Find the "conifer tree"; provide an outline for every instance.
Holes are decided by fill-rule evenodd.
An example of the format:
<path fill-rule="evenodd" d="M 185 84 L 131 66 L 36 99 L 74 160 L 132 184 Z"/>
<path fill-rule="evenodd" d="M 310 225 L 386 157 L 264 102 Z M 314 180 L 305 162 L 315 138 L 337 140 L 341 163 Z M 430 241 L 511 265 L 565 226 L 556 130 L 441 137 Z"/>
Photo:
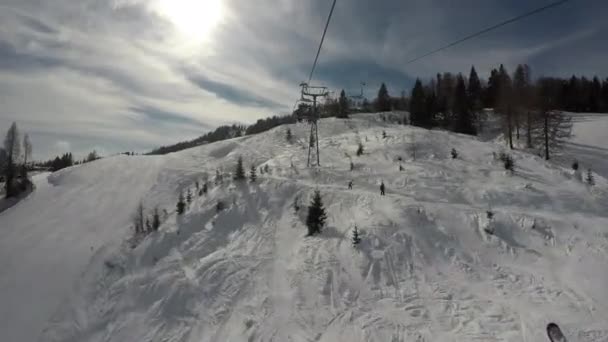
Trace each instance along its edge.
<path fill-rule="evenodd" d="M 356 246 L 361 242 L 361 240 L 358 229 L 357 225 L 356 224 L 353 230 L 352 239 L 352 243 L 355 247 Z"/>
<path fill-rule="evenodd" d="M 453 159 L 457 159 L 458 157 L 458 153 L 456 149 L 454 147 L 451 151 L 452 160 Z"/>
<path fill-rule="evenodd" d="M 483 109 L 482 94 L 483 88 L 480 80 L 474 66 L 472 66 L 469 77 L 467 91 L 469 107 L 477 124 L 477 129 L 481 130 L 482 125 L 485 118 L 483 115 Z"/>
<path fill-rule="evenodd" d="M 338 101 L 339 106 L 339 110 L 338 117 L 341 118 L 348 118 L 349 107 L 349 103 L 348 99 L 344 90 L 342 90 Z"/>
<path fill-rule="evenodd" d="M 255 183 L 257 179 L 256 169 L 255 165 L 252 165 L 250 169 L 250 181 L 251 183 Z"/>
<path fill-rule="evenodd" d="M 326 221 L 327 217 L 325 209 L 323 205 L 321 196 L 320 191 L 316 190 L 314 194 L 312 201 L 309 207 L 306 223 L 308 230 L 308 236 L 312 236 L 321 233 Z"/>
<path fill-rule="evenodd" d="M 455 91 L 454 104 L 454 112 L 455 116 L 454 131 L 458 133 L 468 134 L 472 135 L 476 135 L 476 130 L 473 118 L 471 114 L 469 105 L 467 101 L 467 97 L 466 88 L 463 76 L 460 73 L 457 78 L 457 83 Z"/>
<path fill-rule="evenodd" d="M 376 110 L 379 112 L 383 112 L 390 111 L 391 109 L 391 99 L 386 86 L 383 82 L 378 92 L 378 96 L 376 100 Z"/>
<path fill-rule="evenodd" d="M 422 83 L 419 78 L 417 79 L 414 87 L 412 90 L 410 102 L 410 124 L 414 126 L 425 127 L 429 128 L 428 118 L 427 107 L 424 90 Z"/>
<path fill-rule="evenodd" d="M 158 207 L 155 207 L 153 214 L 152 227 L 154 231 L 158 231 L 161 224 L 160 221 L 160 217 L 158 209 Z"/>
<path fill-rule="evenodd" d="M 353 171 L 354 169 L 354 164 L 351 160 L 350 162 L 350 171 Z"/>
<path fill-rule="evenodd" d="M 243 164 L 243 160 L 241 156 L 240 155 L 237 161 L 237 164 L 235 168 L 234 180 L 237 181 L 244 180 L 246 177 L 244 168 Z"/>
<path fill-rule="evenodd" d="M 290 128 L 288 128 L 286 132 L 286 138 L 287 142 L 291 143 L 293 138 L 292 133 Z"/>
<path fill-rule="evenodd" d="M 588 169 L 587 172 L 585 180 L 588 185 L 593 186 L 595 185 L 595 181 L 593 173 L 591 169 Z"/>
<path fill-rule="evenodd" d="M 184 213 L 185 211 L 186 204 L 184 198 L 184 196 L 182 192 L 181 191 L 178 200 L 178 202 L 176 207 L 177 209 L 177 213 L 180 215 Z"/>
<path fill-rule="evenodd" d="M 356 154 L 358 155 L 356 156 L 360 156 L 363 155 L 364 151 L 364 147 L 362 143 L 363 142 L 359 142 L 358 148 Z"/>

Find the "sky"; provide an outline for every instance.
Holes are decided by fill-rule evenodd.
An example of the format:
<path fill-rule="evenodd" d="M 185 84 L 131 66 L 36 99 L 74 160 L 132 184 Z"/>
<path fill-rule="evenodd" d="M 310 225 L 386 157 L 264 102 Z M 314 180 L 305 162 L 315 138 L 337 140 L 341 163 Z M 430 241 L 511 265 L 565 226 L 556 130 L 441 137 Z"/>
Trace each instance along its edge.
<path fill-rule="evenodd" d="M 21 131 L 29 134 L 34 146 L 34 159 L 44 159 L 69 151 L 80 157 L 94 149 L 103 155 L 126 151 L 146 152 L 156 147 L 194 138 L 222 124 L 250 123 L 267 116 L 289 113 L 299 93 L 298 83 L 307 80 L 332 0 L 0 0 L 0 131 L 5 132 L 15 120 Z M 608 34 L 608 2 L 604 0 L 575 0 L 408 65 L 406 61 L 478 30 L 550 2 L 546 0 L 338 0 L 334 14 L 312 83 L 355 95 L 361 92 L 361 81 L 366 83 L 364 91 L 371 99 L 384 81 L 393 96 L 408 91 L 417 77 L 428 78 L 441 71 L 468 73 L 472 64 L 483 76 L 503 62 L 511 71 L 519 63 L 529 63 L 535 75 L 569 76 L 573 74 L 608 77 L 608 46 L 603 39 Z"/>

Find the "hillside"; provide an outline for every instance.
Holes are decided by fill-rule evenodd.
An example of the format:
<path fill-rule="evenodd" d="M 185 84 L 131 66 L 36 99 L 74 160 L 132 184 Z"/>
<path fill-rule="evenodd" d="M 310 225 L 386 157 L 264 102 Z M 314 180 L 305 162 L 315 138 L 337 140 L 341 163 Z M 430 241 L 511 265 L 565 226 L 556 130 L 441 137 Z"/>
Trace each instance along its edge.
<path fill-rule="evenodd" d="M 608 340 L 604 317 L 608 317 L 607 272 L 603 272 L 608 258 L 607 180 L 599 175 L 592 189 L 573 178 L 570 171 L 529 154 L 513 152 L 517 171 L 511 176 L 493 156 L 504 147 L 458 134 L 387 124 L 376 115 L 362 114 L 348 120 L 326 119 L 321 124 L 322 168 L 306 169 L 306 124 L 279 127 L 264 133 L 215 143 L 164 156 L 115 157 L 62 171 L 47 178 L 38 176 L 36 192 L 0 216 L 0 299 L 0 330 L 7 341 L 103 341 L 545 341 L 544 325 L 556 320 L 575 341 Z M 130 219 L 140 198 L 149 209 L 157 205 L 170 211 L 161 228 L 132 250 L 128 243 Z M 305 209 L 315 188 L 321 190 L 328 213 L 328 225 L 321 236 L 305 237 Z M 252 164 L 271 169 L 254 184 L 212 183 L 217 168 L 231 173 L 239 155 L 244 157 L 246 169 Z M 212 181 L 208 195 L 197 196 L 181 218 L 174 213 L 178 192 L 193 188 L 207 173 Z M 350 232 L 356 223 L 364 241 L 356 248 L 351 247 Z M 285 140 L 285 133 L 289 126 L 296 138 L 292 145 Z M 357 158 L 355 154 L 359 140 L 365 147 L 365 154 Z M 387 197 L 378 194 L 381 180 L 387 185 Z M 297 197 L 303 208 L 296 214 L 292 206 Z M 217 201 L 224 201 L 227 210 L 216 212 Z M 459 151 L 459 159 L 449 157 L 452 147 Z M 402 157 L 404 171 L 399 171 L 398 157 Z M 354 181 L 354 190 L 347 190 L 348 180 Z M 356 170 L 350 172 L 351 157 Z"/>

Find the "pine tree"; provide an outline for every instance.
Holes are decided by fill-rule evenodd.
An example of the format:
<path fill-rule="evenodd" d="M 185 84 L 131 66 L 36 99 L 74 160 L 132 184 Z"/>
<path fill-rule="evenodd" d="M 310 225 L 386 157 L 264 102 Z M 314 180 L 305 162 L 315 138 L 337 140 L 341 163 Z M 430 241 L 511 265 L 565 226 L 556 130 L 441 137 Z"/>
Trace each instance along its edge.
<path fill-rule="evenodd" d="M 224 210 L 225 208 L 225 203 L 221 200 L 216 203 L 216 212 L 218 213 Z"/>
<path fill-rule="evenodd" d="M 498 107 L 503 119 L 503 126 L 510 149 L 514 149 L 513 140 L 513 118 L 514 114 L 513 97 L 513 90 L 512 81 L 505 67 L 501 63 L 498 73 L 499 82 L 498 95 Z"/>
<path fill-rule="evenodd" d="M 579 163 L 576 159 L 572 164 L 572 168 L 574 171 L 578 171 L 579 167 Z"/>
<path fill-rule="evenodd" d="M 135 215 L 133 218 L 134 228 L 135 228 L 135 232 L 137 235 L 142 234 L 145 232 L 145 223 L 144 206 L 143 201 L 140 201 L 137 208 Z"/>
<path fill-rule="evenodd" d="M 339 107 L 338 118 L 348 118 L 349 107 L 349 103 L 348 99 L 344 90 L 342 90 L 338 101 Z"/>
<path fill-rule="evenodd" d="M 358 229 L 357 225 L 356 224 L 353 230 L 352 237 L 352 243 L 355 247 L 356 246 L 361 242 L 361 240 Z"/>
<path fill-rule="evenodd" d="M 467 98 L 466 88 L 463 76 L 460 73 L 457 77 L 457 83 L 455 91 L 454 102 L 454 112 L 455 116 L 454 131 L 458 133 L 468 134 L 472 135 L 476 135 L 476 130 L 473 118 L 471 114 Z"/>
<path fill-rule="evenodd" d="M 595 181 L 593 173 L 591 169 L 588 169 L 587 172 L 585 180 L 588 185 L 593 186 L 595 185 Z"/>
<path fill-rule="evenodd" d="M 203 185 L 202 189 L 201 189 L 203 193 L 204 194 L 206 195 L 208 191 L 208 184 L 206 181 Z"/>
<path fill-rule="evenodd" d="M 363 142 L 359 142 L 358 148 L 356 152 L 357 156 L 359 156 L 363 155 L 364 151 L 364 147 L 362 143 Z"/>
<path fill-rule="evenodd" d="M 255 165 L 252 165 L 250 169 L 250 181 L 251 183 L 255 183 L 257 179 L 256 169 Z"/>
<path fill-rule="evenodd" d="M 160 217 L 158 209 L 158 207 L 155 207 L 153 214 L 152 227 L 154 231 L 158 231 L 161 224 L 160 221 Z"/>
<path fill-rule="evenodd" d="M 240 155 L 237 161 L 237 164 L 235 168 L 234 180 L 237 181 L 238 181 L 246 179 L 246 177 L 244 168 L 243 164 L 243 160 L 241 156 Z"/>
<path fill-rule="evenodd" d="M 180 215 L 184 213 L 185 211 L 186 204 L 185 202 L 183 193 L 180 193 L 178 200 L 177 206 L 177 213 Z"/>
<path fill-rule="evenodd" d="M 429 127 L 428 118 L 427 107 L 424 90 L 422 83 L 419 78 L 417 79 L 414 87 L 412 90 L 410 102 L 410 124 L 414 126 L 423 127 Z"/>
<path fill-rule="evenodd" d="M 378 92 L 378 96 L 376 100 L 376 110 L 379 112 L 386 112 L 391 110 L 391 99 L 386 86 L 383 82 Z"/>
<path fill-rule="evenodd" d="M 192 201 L 192 194 L 190 188 L 189 190 L 188 188 L 187 193 L 186 199 L 188 204 L 190 204 Z"/>
<path fill-rule="evenodd" d="M 458 157 L 458 153 L 456 149 L 454 147 L 451 151 L 452 160 L 453 159 L 457 159 Z"/>
<path fill-rule="evenodd" d="M 316 190 L 314 194 L 313 199 L 309 207 L 308 214 L 306 222 L 308 229 L 308 236 L 312 236 L 321 233 L 326 221 L 327 217 L 326 212 L 323 205 L 321 196 L 320 191 Z"/>
<path fill-rule="evenodd" d="M 469 108 L 472 112 L 474 117 L 477 124 L 477 130 L 480 131 L 483 125 L 483 121 L 486 119 L 483 115 L 483 110 L 482 93 L 483 89 L 479 78 L 474 66 L 472 66 L 470 72 L 468 83 L 467 91 L 469 104 Z"/>
<path fill-rule="evenodd" d="M 288 128 L 286 132 L 286 138 L 287 142 L 291 143 L 293 138 L 292 133 L 290 128 Z"/>
<path fill-rule="evenodd" d="M 350 171 L 353 171 L 355 167 L 354 168 L 354 164 L 351 160 L 350 163 Z"/>

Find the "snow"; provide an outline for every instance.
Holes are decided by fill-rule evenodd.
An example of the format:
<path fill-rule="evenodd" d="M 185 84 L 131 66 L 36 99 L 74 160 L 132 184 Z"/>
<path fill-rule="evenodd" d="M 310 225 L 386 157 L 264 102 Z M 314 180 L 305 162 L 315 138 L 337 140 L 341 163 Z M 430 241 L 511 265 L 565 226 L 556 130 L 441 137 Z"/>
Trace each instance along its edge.
<path fill-rule="evenodd" d="M 19 204 L 0 215 L 0 329 L 4 341 L 215 341 L 545 341 L 545 325 L 556 320 L 572 341 L 594 341 L 606 339 L 608 243 L 606 207 L 608 192 L 602 146 L 606 146 L 606 137 L 593 122 L 605 122 L 605 117 L 589 115 L 576 122 L 574 144 L 586 144 L 595 154 L 580 156 L 581 164 L 594 162 L 597 186 L 591 188 L 577 180 L 569 169 L 526 153 L 513 151 L 517 171 L 510 175 L 493 156 L 505 146 L 461 135 L 390 124 L 369 113 L 346 120 L 326 119 L 320 123 L 321 169 L 306 169 L 306 124 L 283 126 L 262 134 L 224 141 L 164 156 L 110 158 L 35 179 L 37 190 Z M 211 182 L 217 168 L 230 173 L 239 155 L 244 157 L 245 165 L 269 166 L 271 174 L 258 174 L 258 183 L 236 184 L 227 178 L 223 185 L 211 185 L 207 196 L 197 196 L 181 218 L 173 212 L 178 194 L 209 174 Z M 148 209 L 158 206 L 169 211 L 160 231 L 149 236 L 133 250 L 127 242 L 131 216 L 141 198 Z M 321 236 L 305 237 L 306 207 L 316 189 L 321 191 L 328 213 L 328 225 Z M 349 240 L 355 223 L 361 232 L 362 243 L 354 249 Z M 288 126 L 297 140 L 291 145 L 284 140 Z M 355 153 L 359 140 L 365 145 L 365 154 L 357 158 Z M 387 197 L 378 194 L 381 180 L 387 185 Z M 218 213 L 215 206 L 221 199 L 228 209 Z M 449 157 L 452 147 L 459 151 L 459 160 Z M 297 197 L 302 208 L 297 214 L 292 207 Z M 402 157 L 404 170 L 400 173 L 398 157 Z M 489 209 L 495 214 L 491 221 L 487 216 Z M 355 189 L 346 189 L 351 178 Z M 411 152 L 415 141 L 416 159 Z"/>

